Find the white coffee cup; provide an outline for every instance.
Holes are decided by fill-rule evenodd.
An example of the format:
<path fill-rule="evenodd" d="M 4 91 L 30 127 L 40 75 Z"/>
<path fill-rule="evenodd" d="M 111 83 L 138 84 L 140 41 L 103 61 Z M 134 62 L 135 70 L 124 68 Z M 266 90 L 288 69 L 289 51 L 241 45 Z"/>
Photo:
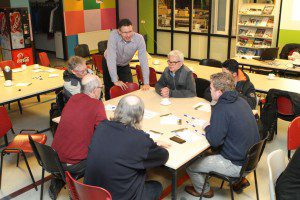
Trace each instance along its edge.
<path fill-rule="evenodd" d="M 11 80 L 7 80 L 4 82 L 4 86 L 9 87 L 13 85 L 13 82 Z"/>
<path fill-rule="evenodd" d="M 155 65 L 159 65 L 160 61 L 159 63 L 159 60 L 154 60 L 153 63 Z"/>
<path fill-rule="evenodd" d="M 270 77 L 268 78 L 275 78 L 275 74 L 271 73 L 267 75 Z"/>
<path fill-rule="evenodd" d="M 163 105 L 170 105 L 171 103 L 169 99 L 170 98 L 163 98 L 160 103 Z"/>
<path fill-rule="evenodd" d="M 39 69 L 40 67 L 40 65 L 38 64 L 34 64 L 34 69 Z"/>
<path fill-rule="evenodd" d="M 21 67 L 22 70 L 26 70 L 27 67 L 26 64 L 22 64 Z"/>

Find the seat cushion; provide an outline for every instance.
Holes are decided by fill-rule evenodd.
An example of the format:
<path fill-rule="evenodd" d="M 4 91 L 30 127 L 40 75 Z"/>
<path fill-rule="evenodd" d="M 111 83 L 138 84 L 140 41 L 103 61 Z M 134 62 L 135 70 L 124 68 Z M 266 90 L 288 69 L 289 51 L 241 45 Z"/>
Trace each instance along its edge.
<path fill-rule="evenodd" d="M 33 152 L 31 146 L 29 142 L 28 134 L 24 133 L 26 134 L 18 134 L 13 140 L 4 150 L 5 152 L 10 153 L 18 153 L 18 151 L 12 149 L 20 149 L 24 151 L 24 153 L 31 153 Z M 30 135 L 34 141 L 39 142 L 37 143 L 45 144 L 47 140 L 47 136 L 44 134 L 30 134 Z"/>

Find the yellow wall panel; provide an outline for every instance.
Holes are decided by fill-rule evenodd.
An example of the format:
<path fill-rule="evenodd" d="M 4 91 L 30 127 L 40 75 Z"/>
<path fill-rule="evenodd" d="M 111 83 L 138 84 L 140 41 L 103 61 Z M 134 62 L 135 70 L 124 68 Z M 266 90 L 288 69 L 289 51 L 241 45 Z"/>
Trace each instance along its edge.
<path fill-rule="evenodd" d="M 64 11 L 80 11 L 84 9 L 83 6 L 83 0 L 64 0 Z"/>

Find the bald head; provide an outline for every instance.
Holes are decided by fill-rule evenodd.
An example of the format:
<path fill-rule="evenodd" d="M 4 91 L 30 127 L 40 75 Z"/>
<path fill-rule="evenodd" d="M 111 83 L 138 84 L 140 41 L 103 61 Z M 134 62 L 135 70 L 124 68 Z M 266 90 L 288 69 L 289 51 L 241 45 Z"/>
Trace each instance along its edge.
<path fill-rule="evenodd" d="M 81 82 L 82 84 L 82 91 L 83 93 L 88 95 L 92 97 L 92 98 L 96 98 L 99 99 L 102 86 L 101 80 L 100 80 L 98 76 L 92 74 L 88 74 L 83 77 Z M 99 97 L 97 97 L 98 95 L 99 92 Z"/>
<path fill-rule="evenodd" d="M 142 100 L 137 96 L 133 95 L 127 95 L 120 100 L 116 109 L 114 113 L 113 121 L 117 121 L 122 123 L 126 125 L 129 125 L 135 128 L 140 129 L 140 122 L 142 121 L 144 113 L 144 104 Z"/>

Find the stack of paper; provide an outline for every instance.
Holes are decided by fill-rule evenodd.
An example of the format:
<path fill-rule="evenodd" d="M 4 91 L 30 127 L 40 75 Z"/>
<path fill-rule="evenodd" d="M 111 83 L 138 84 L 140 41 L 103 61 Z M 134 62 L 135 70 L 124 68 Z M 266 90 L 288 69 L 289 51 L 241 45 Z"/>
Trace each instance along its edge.
<path fill-rule="evenodd" d="M 179 135 L 179 137 L 187 142 L 194 142 L 200 139 L 201 136 L 198 134 L 187 129 L 184 129 L 184 130 L 177 132 L 176 133 L 178 137 Z"/>
<path fill-rule="evenodd" d="M 109 105 L 105 105 L 105 110 L 109 111 L 113 111 L 117 108 L 116 107 L 115 105 L 107 104 Z"/>
<path fill-rule="evenodd" d="M 24 71 L 20 68 L 16 68 L 11 70 L 13 71 L 11 72 L 17 73 L 15 72 L 20 72 Z"/>
<path fill-rule="evenodd" d="M 211 112 L 211 105 L 207 103 L 201 102 L 197 104 L 192 107 L 196 110 L 200 110 L 206 112 Z"/>
<path fill-rule="evenodd" d="M 22 87 L 31 85 L 33 83 L 17 83 L 16 86 L 21 86 Z"/>
<path fill-rule="evenodd" d="M 150 138 L 153 138 L 151 139 L 155 140 L 161 137 L 162 133 L 161 133 L 154 131 L 150 130 L 145 132 L 148 134 L 149 134 Z"/>
<path fill-rule="evenodd" d="M 169 114 L 165 116 L 161 116 L 160 123 L 161 124 L 177 125 L 180 124 L 181 120 L 180 118 L 174 115 L 170 114 Z"/>
<path fill-rule="evenodd" d="M 154 117 L 160 113 L 155 112 L 145 109 L 144 112 L 144 118 L 146 119 L 150 119 Z"/>
<path fill-rule="evenodd" d="M 49 78 L 58 77 L 60 75 L 58 74 L 49 74 Z"/>

